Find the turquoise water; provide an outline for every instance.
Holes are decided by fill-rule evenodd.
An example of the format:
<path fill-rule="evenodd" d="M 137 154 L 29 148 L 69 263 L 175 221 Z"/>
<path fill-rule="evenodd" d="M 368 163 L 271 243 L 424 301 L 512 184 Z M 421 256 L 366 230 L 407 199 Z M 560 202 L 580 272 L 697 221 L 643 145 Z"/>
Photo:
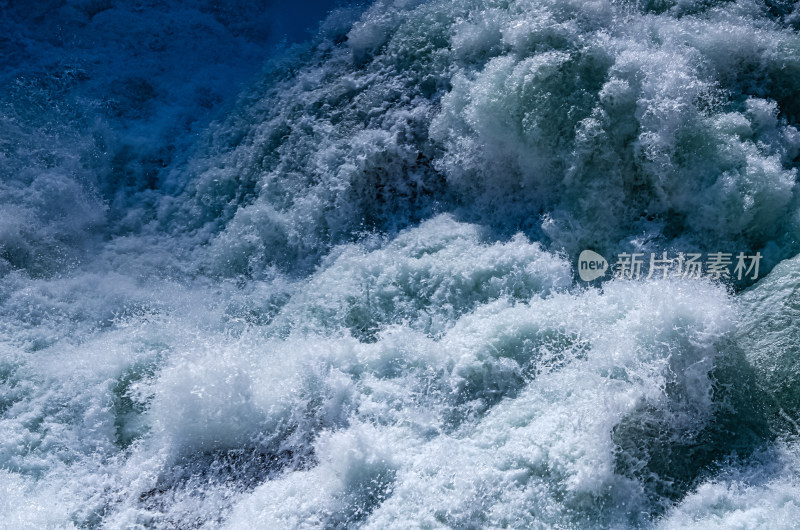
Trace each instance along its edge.
<path fill-rule="evenodd" d="M 0 116 L 0 527 L 33 528 L 793 528 L 800 517 L 799 366 L 800 208 L 796 171 L 800 160 L 800 12 L 791 1 L 379 1 L 351 6 L 319 2 L 300 12 L 273 3 L 54 2 L 35 8 L 0 2 L 5 29 Z M 576 273 L 578 253 L 591 248 L 610 260 L 622 253 L 761 253 L 758 281 L 728 283 L 680 277 L 582 282 Z"/>

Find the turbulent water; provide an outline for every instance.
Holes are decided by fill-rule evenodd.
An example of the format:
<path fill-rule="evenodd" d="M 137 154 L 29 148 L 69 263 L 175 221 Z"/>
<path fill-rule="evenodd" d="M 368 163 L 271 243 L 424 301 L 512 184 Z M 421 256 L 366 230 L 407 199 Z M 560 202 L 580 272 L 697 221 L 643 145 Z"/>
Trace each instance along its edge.
<path fill-rule="evenodd" d="M 800 520 L 800 194 L 800 7 L 786 0 L 380 0 L 367 4 L 180 1 L 57 0 L 36 2 L 0 1 L 0 528 L 794 528 Z M 588 247 L 609 258 L 620 253 L 739 252 L 763 255 L 759 280 L 729 283 L 677 277 L 583 282 L 577 276 L 577 255 Z"/>

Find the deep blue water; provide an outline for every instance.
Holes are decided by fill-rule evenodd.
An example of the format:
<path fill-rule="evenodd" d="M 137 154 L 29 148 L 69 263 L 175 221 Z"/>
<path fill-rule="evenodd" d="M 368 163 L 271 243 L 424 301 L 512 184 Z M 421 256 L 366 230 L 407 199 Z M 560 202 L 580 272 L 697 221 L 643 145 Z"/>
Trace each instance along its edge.
<path fill-rule="evenodd" d="M 799 259 L 800 7 L 781 1 L 378 0 L 374 3 L 64 0 L 3 2 L 0 9 L 0 528 L 793 528 L 800 519 Z M 731 273 L 737 254 L 760 257 L 758 273 L 739 281 L 675 274 L 581 281 L 577 259 L 588 248 L 615 263 L 617 256 L 731 253 Z"/>

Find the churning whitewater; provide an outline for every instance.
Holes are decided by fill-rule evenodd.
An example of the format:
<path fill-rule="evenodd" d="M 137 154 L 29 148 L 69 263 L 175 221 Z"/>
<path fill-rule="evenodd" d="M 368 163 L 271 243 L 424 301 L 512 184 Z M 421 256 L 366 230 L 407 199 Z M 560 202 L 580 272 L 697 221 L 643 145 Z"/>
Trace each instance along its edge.
<path fill-rule="evenodd" d="M 794 528 L 800 520 L 800 191 L 800 6 L 789 0 L 380 0 L 367 4 L 316 1 L 301 9 L 268 2 L 58 0 L 0 3 L 0 528 L 370 528 Z M 725 282 L 671 276 L 581 282 L 575 261 L 585 248 L 608 258 L 622 253 L 737 252 L 763 256 L 758 280 Z"/>

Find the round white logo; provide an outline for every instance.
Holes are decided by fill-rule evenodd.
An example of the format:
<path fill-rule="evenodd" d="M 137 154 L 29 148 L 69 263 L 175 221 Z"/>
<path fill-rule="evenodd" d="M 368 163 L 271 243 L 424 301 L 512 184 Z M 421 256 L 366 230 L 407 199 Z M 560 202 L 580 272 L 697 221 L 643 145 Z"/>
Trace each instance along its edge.
<path fill-rule="evenodd" d="M 581 279 L 588 282 L 596 279 L 605 275 L 608 268 L 608 263 L 604 257 L 597 253 L 591 250 L 583 250 L 579 256 L 578 263 L 578 271 Z"/>

